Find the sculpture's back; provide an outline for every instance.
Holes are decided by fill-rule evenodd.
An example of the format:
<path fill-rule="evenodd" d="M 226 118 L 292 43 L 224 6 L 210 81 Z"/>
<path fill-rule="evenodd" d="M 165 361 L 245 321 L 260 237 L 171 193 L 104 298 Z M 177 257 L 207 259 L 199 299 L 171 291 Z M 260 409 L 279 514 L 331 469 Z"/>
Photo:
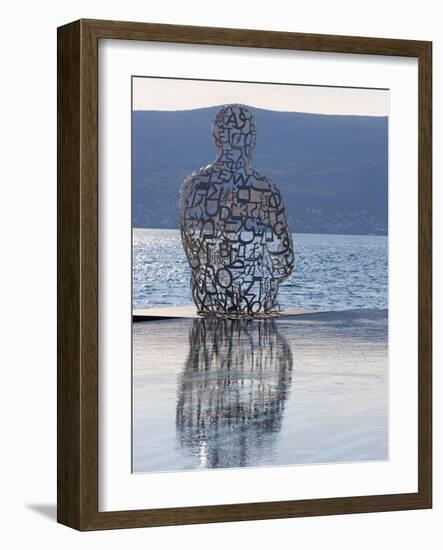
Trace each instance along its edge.
<path fill-rule="evenodd" d="M 277 299 L 278 285 L 292 273 L 294 261 L 292 240 L 287 221 L 284 203 L 278 188 L 267 179 L 256 172 L 250 165 L 252 149 L 255 145 L 256 130 L 253 115 L 242 105 L 226 105 L 217 112 L 213 124 L 213 138 L 217 147 L 217 158 L 213 163 L 192 173 L 184 182 L 180 191 L 180 225 L 183 245 L 191 270 L 191 289 L 193 298 L 199 312 L 241 317 L 269 314 L 278 308 Z"/>

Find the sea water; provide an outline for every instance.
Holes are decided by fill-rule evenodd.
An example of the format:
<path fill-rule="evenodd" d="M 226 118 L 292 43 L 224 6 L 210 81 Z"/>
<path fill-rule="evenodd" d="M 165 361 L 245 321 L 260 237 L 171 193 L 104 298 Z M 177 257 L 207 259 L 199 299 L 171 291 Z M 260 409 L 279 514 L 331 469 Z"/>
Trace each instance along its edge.
<path fill-rule="evenodd" d="M 388 238 L 384 236 L 294 234 L 295 266 L 292 274 L 280 287 L 278 298 L 281 307 L 332 310 L 336 311 L 354 309 L 386 309 L 388 305 Z M 179 230 L 149 229 L 134 228 L 133 233 L 133 308 L 142 308 L 190 305 L 192 301 L 189 285 L 190 274 L 188 265 L 181 243 Z"/>

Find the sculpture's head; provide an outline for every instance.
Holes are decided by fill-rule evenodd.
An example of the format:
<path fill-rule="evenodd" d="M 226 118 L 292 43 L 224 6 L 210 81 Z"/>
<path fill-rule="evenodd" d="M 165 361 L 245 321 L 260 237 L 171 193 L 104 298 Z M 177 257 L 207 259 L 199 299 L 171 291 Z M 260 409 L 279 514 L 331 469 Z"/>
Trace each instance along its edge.
<path fill-rule="evenodd" d="M 251 112 L 243 105 L 235 104 L 229 104 L 220 108 L 215 115 L 212 128 L 213 135 L 213 139 L 219 150 L 237 150 L 247 157 L 251 156 L 251 152 L 255 146 L 256 138 L 256 130 L 255 119 Z"/>

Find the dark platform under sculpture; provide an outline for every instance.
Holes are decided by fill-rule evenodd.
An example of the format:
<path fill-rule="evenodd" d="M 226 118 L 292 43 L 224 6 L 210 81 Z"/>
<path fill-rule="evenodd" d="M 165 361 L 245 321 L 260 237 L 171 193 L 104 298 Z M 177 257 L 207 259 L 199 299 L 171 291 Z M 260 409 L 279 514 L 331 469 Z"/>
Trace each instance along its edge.
<path fill-rule="evenodd" d="M 195 319 L 200 318 L 205 315 L 199 314 L 194 306 L 177 306 L 175 307 L 161 307 L 141 309 L 134 309 L 132 318 L 134 322 L 153 321 L 167 319 Z M 271 316 L 277 318 L 283 318 L 322 313 L 324 312 L 320 310 L 308 310 L 297 308 L 290 308 L 273 313 L 272 315 L 266 314 L 253 316 L 252 319 L 258 319 Z"/>

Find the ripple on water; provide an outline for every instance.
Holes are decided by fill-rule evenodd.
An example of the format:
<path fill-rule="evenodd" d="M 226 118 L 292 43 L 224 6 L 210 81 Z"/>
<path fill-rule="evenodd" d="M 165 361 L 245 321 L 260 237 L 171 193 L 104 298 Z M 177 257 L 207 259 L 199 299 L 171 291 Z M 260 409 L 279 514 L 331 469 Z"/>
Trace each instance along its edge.
<path fill-rule="evenodd" d="M 371 309 L 384 309 L 388 307 L 388 238 L 381 236 L 324 235 L 295 234 L 294 238 L 296 259 L 294 271 L 288 280 L 280 287 L 279 296 L 280 305 L 284 308 L 291 307 L 337 310 L 366 308 Z M 135 308 L 187 305 L 191 303 L 189 284 L 190 271 L 181 244 L 179 230 L 143 229 L 136 228 L 133 233 L 133 304 Z"/>

